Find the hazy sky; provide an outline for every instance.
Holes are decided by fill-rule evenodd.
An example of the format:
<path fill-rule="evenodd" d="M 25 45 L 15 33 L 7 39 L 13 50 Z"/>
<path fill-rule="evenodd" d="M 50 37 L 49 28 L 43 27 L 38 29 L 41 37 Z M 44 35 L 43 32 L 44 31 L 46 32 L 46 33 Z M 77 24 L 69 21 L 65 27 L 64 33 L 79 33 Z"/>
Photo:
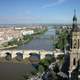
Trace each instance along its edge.
<path fill-rule="evenodd" d="M 14 24 L 19 23 L 71 23 L 72 21 L 73 14 L 74 8 L 77 10 L 77 15 L 79 23 L 80 21 L 80 0 L 0 0 L 0 24 L 8 24 L 10 23 L 12 24 L 16 23 Z"/>

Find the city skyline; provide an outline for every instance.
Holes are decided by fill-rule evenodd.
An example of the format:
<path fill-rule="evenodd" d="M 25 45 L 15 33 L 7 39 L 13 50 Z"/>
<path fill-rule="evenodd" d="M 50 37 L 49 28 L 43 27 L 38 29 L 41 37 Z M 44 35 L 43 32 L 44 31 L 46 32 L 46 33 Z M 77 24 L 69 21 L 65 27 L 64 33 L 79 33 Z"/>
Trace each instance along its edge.
<path fill-rule="evenodd" d="M 77 11 L 78 22 L 80 23 L 80 10 L 79 5 L 80 1 L 78 0 L 33 0 L 35 1 L 31 0 L 12 0 L 14 1 L 10 0 L 0 0 L 0 24 L 18 24 L 22 23 L 20 24 L 29 23 L 72 23 L 72 19 L 74 12 L 73 14 L 74 10 L 74 7 Z"/>

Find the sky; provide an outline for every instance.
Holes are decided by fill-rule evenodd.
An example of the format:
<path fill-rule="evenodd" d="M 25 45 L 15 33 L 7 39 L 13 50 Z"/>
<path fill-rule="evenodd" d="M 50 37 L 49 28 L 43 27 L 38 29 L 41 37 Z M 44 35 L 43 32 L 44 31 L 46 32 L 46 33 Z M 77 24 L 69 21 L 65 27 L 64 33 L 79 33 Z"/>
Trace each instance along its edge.
<path fill-rule="evenodd" d="M 74 13 L 74 9 L 76 9 L 77 19 L 78 17 L 78 21 L 80 24 L 80 0 L 0 0 L 0 24 L 20 24 L 35 23 L 72 23 L 72 18 Z"/>

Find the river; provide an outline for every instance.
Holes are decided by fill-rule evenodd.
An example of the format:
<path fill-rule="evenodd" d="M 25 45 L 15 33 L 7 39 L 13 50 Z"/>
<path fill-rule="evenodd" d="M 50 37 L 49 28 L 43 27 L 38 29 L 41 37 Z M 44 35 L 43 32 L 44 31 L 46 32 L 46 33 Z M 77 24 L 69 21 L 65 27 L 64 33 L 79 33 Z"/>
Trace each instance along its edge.
<path fill-rule="evenodd" d="M 32 65 L 28 64 L 0 64 L 0 80 L 24 80 L 23 75 L 26 73 L 24 72 L 29 72 L 33 70 L 34 69 Z M 50 38 L 53 38 L 55 34 L 55 31 L 53 27 L 51 26 L 49 26 L 48 29 L 48 31 L 43 34 L 39 36 L 39 38 L 34 39 L 30 42 L 27 44 L 21 45 L 23 46 L 18 47 L 18 49 L 38 49 L 51 50 L 53 49 L 53 40 Z"/>
<path fill-rule="evenodd" d="M 39 50 L 45 50 L 49 51 L 47 50 L 51 51 L 53 48 L 53 40 L 52 39 L 54 38 L 55 32 L 55 28 L 54 30 L 53 26 L 49 26 L 48 29 L 48 31 L 43 34 L 39 36 L 39 38 L 34 39 L 30 42 L 26 44 L 24 44 L 18 47 L 18 49 L 26 49 Z"/>

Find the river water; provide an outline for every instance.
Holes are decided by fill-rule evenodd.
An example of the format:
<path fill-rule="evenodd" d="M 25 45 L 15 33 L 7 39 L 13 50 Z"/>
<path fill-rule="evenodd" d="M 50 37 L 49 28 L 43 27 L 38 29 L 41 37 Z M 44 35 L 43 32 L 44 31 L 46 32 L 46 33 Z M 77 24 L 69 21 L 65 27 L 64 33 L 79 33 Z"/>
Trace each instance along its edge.
<path fill-rule="evenodd" d="M 23 77 L 23 75 L 26 73 L 24 72 L 29 72 L 33 70 L 34 69 L 32 65 L 28 64 L 0 64 L 0 80 L 25 80 Z M 39 38 L 33 39 L 30 43 L 26 44 L 23 45 L 18 48 L 19 49 L 38 49 L 51 50 L 53 49 L 53 39 L 52 38 L 54 37 L 55 33 L 55 31 L 53 27 L 51 25 L 49 28 L 48 26 L 48 31 L 44 34 L 39 36 Z"/>
<path fill-rule="evenodd" d="M 49 26 L 48 29 L 48 31 L 43 34 L 39 36 L 39 38 L 34 39 L 30 42 L 26 44 L 22 44 L 24 45 L 18 47 L 18 49 L 26 49 L 39 50 L 47 50 L 51 51 L 53 48 L 53 41 L 55 33 L 55 28 L 54 30 L 53 26 Z"/>

